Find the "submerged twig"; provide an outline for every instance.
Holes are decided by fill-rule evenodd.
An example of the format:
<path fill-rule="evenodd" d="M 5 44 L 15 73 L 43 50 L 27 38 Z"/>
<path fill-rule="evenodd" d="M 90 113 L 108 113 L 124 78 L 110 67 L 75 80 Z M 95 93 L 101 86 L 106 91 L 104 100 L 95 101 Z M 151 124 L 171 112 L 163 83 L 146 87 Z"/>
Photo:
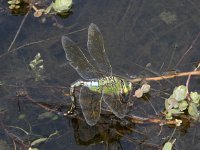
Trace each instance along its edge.
<path fill-rule="evenodd" d="M 49 40 L 53 40 L 58 39 L 62 36 L 60 35 L 57 36 L 48 38 L 37 41 L 32 42 L 28 43 L 25 44 L 20 46 L 13 49 L 12 50 L 11 52 L 12 45 L 10 48 L 9 46 L 10 51 L 8 51 L 0 55 L 0 59 L 1 58 L 9 54 L 9 53 L 17 51 L 25 47 L 31 46 L 37 44 L 49 41 Z M 82 29 L 67 33 L 66 35 L 68 35 L 83 31 L 88 28 L 82 28 Z"/>
<path fill-rule="evenodd" d="M 28 15 L 30 11 L 28 11 L 21 22 L 21 23 L 16 33 L 14 38 L 9 47 L 7 51 L 10 52 L 11 52 L 11 49 L 16 40 L 18 36 L 25 21 L 28 16 Z"/>
<path fill-rule="evenodd" d="M 172 125 L 181 126 L 179 125 L 183 122 L 182 121 L 177 119 L 171 120 L 162 119 L 156 118 L 147 118 L 135 116 L 131 116 L 129 117 L 131 120 L 131 122 L 139 124 L 149 123 L 153 123 L 163 125 Z"/>
<path fill-rule="evenodd" d="M 177 67 L 182 61 L 186 55 L 193 47 L 196 42 L 200 36 L 200 32 L 199 32 L 195 39 L 193 41 L 191 45 L 190 46 L 183 55 L 178 62 L 175 67 L 176 69 Z"/>

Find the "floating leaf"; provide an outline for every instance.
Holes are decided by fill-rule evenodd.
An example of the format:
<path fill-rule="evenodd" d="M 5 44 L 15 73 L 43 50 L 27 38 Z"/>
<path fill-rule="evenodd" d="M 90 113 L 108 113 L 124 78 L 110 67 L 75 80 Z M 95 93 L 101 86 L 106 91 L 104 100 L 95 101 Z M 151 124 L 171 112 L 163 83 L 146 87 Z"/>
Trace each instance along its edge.
<path fill-rule="evenodd" d="M 198 104 L 200 100 L 200 94 L 199 94 L 196 92 L 191 92 L 190 95 L 191 98 L 193 103 L 194 103 Z"/>
<path fill-rule="evenodd" d="M 168 110 L 174 108 L 178 108 L 178 101 L 174 98 L 169 98 L 165 100 L 165 106 L 166 110 Z"/>
<path fill-rule="evenodd" d="M 12 1 L 8 1 L 8 4 L 16 4 Z"/>
<path fill-rule="evenodd" d="M 199 112 L 197 108 L 197 105 L 194 103 L 190 103 L 188 110 L 188 112 L 192 117 L 192 118 L 197 120 L 199 117 Z"/>
<path fill-rule="evenodd" d="M 170 113 L 172 113 L 172 115 L 182 114 L 184 112 L 182 112 L 178 109 L 171 109 L 167 111 Z"/>
<path fill-rule="evenodd" d="M 178 104 L 179 106 L 178 105 L 179 110 L 183 111 L 187 109 L 188 105 L 187 101 L 183 100 L 185 101 L 178 102 L 180 103 Z"/>
<path fill-rule="evenodd" d="M 54 2 L 52 5 L 53 8 L 56 12 L 61 13 L 69 11 L 72 5 L 72 0 L 55 0 L 55 4 Z"/>
<path fill-rule="evenodd" d="M 166 115 L 166 119 L 170 120 L 173 119 L 172 113 L 168 112 Z"/>
<path fill-rule="evenodd" d="M 172 150 L 173 144 L 170 142 L 166 142 L 163 147 L 162 150 Z"/>
<path fill-rule="evenodd" d="M 187 95 L 187 90 L 186 86 L 182 85 L 180 86 L 179 86 L 174 89 L 172 97 L 176 99 L 177 101 L 181 101 L 185 99 Z"/>

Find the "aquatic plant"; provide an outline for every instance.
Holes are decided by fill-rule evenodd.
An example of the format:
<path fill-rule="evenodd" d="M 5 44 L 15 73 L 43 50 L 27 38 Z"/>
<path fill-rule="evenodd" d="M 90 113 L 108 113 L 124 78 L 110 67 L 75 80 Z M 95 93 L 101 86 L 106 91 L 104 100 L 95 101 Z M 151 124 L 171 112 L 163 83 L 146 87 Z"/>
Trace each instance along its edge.
<path fill-rule="evenodd" d="M 192 118 L 198 121 L 200 121 L 199 118 L 199 113 L 200 115 L 198 108 L 199 107 L 200 95 L 198 92 L 192 92 L 188 93 L 187 87 L 183 85 L 181 85 L 179 86 L 174 88 L 173 93 L 169 98 L 165 100 L 166 118 L 167 119 L 173 119 L 174 116 L 178 116 L 182 114 L 185 114 L 186 111 L 191 117 Z"/>
<path fill-rule="evenodd" d="M 20 7 L 20 5 L 18 5 L 22 2 L 19 0 L 10 0 L 8 1 L 9 7 L 11 10 L 14 9 L 19 9 Z"/>
<path fill-rule="evenodd" d="M 37 53 L 33 60 L 29 63 L 29 66 L 31 70 L 32 70 L 35 77 L 35 80 L 38 81 L 43 79 L 42 72 L 44 71 L 43 60 L 41 57 L 40 53 Z"/>
<path fill-rule="evenodd" d="M 55 12 L 60 13 L 68 12 L 71 8 L 72 6 L 72 0 L 54 0 L 56 1 L 52 3 L 52 6 Z"/>

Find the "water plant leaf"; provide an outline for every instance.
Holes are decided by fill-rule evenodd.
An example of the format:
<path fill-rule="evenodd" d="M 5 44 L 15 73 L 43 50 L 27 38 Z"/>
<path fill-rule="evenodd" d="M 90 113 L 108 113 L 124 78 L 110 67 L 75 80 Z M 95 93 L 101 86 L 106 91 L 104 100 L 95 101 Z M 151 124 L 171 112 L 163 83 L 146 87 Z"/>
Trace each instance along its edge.
<path fill-rule="evenodd" d="M 171 98 L 171 97 L 165 100 L 165 106 L 166 110 L 168 110 L 174 108 L 178 108 L 178 102 L 175 98 Z"/>
<path fill-rule="evenodd" d="M 48 140 L 48 138 L 42 137 L 44 138 L 40 138 L 35 140 L 31 143 L 31 146 L 39 145 L 39 144 Z"/>
<path fill-rule="evenodd" d="M 182 85 L 180 86 L 174 88 L 176 89 L 174 89 L 172 97 L 176 99 L 177 101 L 181 101 L 185 99 L 187 95 L 187 90 L 186 86 Z"/>
<path fill-rule="evenodd" d="M 194 103 L 190 103 L 188 110 L 188 112 L 192 117 L 193 119 L 197 120 L 199 117 L 199 112 L 197 108 L 197 105 Z"/>
<path fill-rule="evenodd" d="M 162 150 L 172 150 L 173 144 L 170 142 L 166 142 L 163 147 Z"/>
<path fill-rule="evenodd" d="M 169 120 L 173 119 L 172 113 L 168 112 L 166 115 L 166 119 Z"/>
<path fill-rule="evenodd" d="M 27 150 L 40 150 L 37 148 L 31 148 L 31 147 Z"/>
<path fill-rule="evenodd" d="M 193 103 L 194 103 L 198 104 L 200 100 L 200 94 L 199 94 L 196 92 L 191 92 L 190 95 L 191 98 Z"/>
<path fill-rule="evenodd" d="M 182 114 L 184 112 L 182 112 L 178 109 L 171 109 L 169 110 L 168 111 L 168 112 L 174 114 L 172 115 Z"/>
<path fill-rule="evenodd" d="M 184 100 L 184 101 L 179 102 L 178 106 L 179 105 L 178 107 L 180 111 L 183 111 L 187 109 L 188 105 L 187 101 Z"/>
<path fill-rule="evenodd" d="M 57 12 L 59 13 L 68 12 L 70 9 L 72 5 L 72 0 L 55 0 L 55 1 L 52 5 L 53 9 Z"/>

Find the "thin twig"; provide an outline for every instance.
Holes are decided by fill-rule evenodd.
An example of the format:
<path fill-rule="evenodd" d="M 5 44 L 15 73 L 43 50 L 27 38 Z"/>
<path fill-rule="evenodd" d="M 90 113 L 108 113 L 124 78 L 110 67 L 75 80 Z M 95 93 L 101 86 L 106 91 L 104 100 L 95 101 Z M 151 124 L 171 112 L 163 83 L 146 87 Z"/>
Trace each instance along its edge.
<path fill-rule="evenodd" d="M 14 38 L 9 47 L 7 51 L 10 52 L 12 47 L 16 40 L 18 36 L 25 21 L 28 16 L 28 15 L 30 11 L 28 11 L 21 22 L 21 23 L 16 33 Z"/>
<path fill-rule="evenodd" d="M 182 57 L 180 59 L 176 65 L 175 68 L 179 67 L 178 66 L 182 61 L 188 52 L 191 50 L 198 39 L 200 35 L 200 31 L 190 46 L 186 51 Z"/>
<path fill-rule="evenodd" d="M 186 72 L 184 72 L 173 74 L 165 75 L 157 77 L 153 77 L 141 78 L 130 79 L 129 81 L 133 83 L 135 83 L 139 82 L 143 80 L 150 81 L 157 81 L 162 80 L 169 79 L 177 77 L 181 77 L 191 75 L 200 75 L 200 70 L 196 71 Z"/>
<path fill-rule="evenodd" d="M 32 45 L 41 43 L 46 42 L 50 40 L 54 40 L 59 38 L 62 36 L 60 35 L 54 37 L 43 39 L 41 40 L 28 43 L 25 44 L 11 50 L 4 53 L 0 55 L 0 59 L 1 58 L 7 55 L 12 52 L 15 52 L 25 47 L 30 46 Z M 82 29 L 71 32 L 65 35 L 68 35 L 83 31 L 87 29 L 88 28 L 82 28 Z"/>
<path fill-rule="evenodd" d="M 189 94 L 189 83 L 191 78 L 191 74 L 189 74 L 188 77 L 186 84 L 187 94 Z M 194 71 L 198 71 L 197 70 L 200 66 L 200 62 L 198 65 L 194 70 Z"/>

